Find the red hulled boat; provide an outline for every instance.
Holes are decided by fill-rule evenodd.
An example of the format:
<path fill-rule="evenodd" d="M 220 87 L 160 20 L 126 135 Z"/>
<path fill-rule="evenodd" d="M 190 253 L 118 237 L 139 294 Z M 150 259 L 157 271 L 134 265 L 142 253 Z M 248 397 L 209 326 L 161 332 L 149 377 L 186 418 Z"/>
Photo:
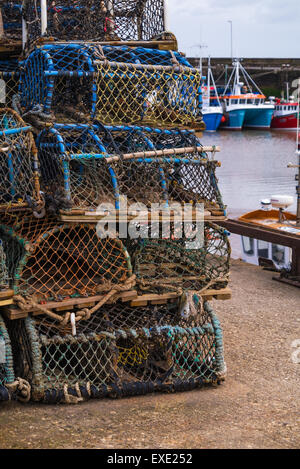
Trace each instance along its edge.
<path fill-rule="evenodd" d="M 286 130 L 292 130 L 297 131 L 297 122 L 299 110 L 298 102 L 295 102 L 293 97 L 290 97 L 289 100 L 281 100 L 274 97 L 275 110 L 272 118 L 271 125 L 271 129 Z"/>

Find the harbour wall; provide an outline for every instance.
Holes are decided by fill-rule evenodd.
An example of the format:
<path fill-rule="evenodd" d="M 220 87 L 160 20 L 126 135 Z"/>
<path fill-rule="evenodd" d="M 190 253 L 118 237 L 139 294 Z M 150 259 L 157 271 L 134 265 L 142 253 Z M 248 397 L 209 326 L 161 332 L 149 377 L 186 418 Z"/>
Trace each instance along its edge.
<path fill-rule="evenodd" d="M 298 87 L 295 80 L 300 79 L 300 58 L 244 58 L 239 59 L 246 70 L 266 95 L 273 95 L 280 97 L 283 91 L 286 96 L 287 82 L 289 85 L 289 90 L 290 94 L 296 92 Z M 232 70 L 232 58 L 211 58 L 211 64 L 214 76 L 218 84 L 224 84 L 227 76 L 228 79 Z M 207 76 L 207 68 L 208 58 L 202 58 L 203 74 Z M 193 65 L 199 67 L 199 58 L 192 57 L 188 59 Z"/>

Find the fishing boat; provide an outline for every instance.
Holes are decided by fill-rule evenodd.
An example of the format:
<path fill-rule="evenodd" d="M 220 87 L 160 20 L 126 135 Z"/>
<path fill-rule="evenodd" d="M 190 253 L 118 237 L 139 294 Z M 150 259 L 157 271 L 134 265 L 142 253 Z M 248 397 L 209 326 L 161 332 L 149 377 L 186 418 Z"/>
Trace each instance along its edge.
<path fill-rule="evenodd" d="M 294 97 L 290 96 L 288 99 L 284 100 L 272 97 L 268 98 L 275 104 L 275 109 L 271 124 L 271 128 L 274 129 L 292 131 L 297 131 L 297 119 L 299 112 L 299 107 L 297 102 L 295 102 Z"/>
<path fill-rule="evenodd" d="M 220 102 L 217 90 L 211 68 L 210 57 L 208 60 L 208 64 L 207 83 L 202 86 L 202 93 L 203 105 L 202 109 L 203 119 L 205 123 L 206 127 L 206 131 L 216 131 L 219 127 L 221 123 L 222 119 L 224 119 L 222 106 Z"/>
<path fill-rule="evenodd" d="M 233 71 L 223 92 L 220 98 L 223 105 L 225 120 L 222 126 L 227 129 L 240 130 L 244 127 L 256 129 L 267 129 L 271 127 L 271 122 L 275 107 L 273 103 L 266 101 L 266 97 L 258 87 L 242 65 L 237 59 L 233 64 Z"/>

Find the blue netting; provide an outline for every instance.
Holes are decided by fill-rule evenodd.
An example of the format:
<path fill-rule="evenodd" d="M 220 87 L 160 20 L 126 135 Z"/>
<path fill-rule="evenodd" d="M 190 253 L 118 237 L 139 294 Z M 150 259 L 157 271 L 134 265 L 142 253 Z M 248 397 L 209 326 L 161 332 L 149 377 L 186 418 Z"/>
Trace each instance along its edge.
<path fill-rule="evenodd" d="M 164 31 L 164 0 L 54 0 L 47 0 L 47 28 L 46 37 L 52 36 L 57 40 L 150 40 Z M 33 0 L 24 0 L 24 17 L 27 24 L 28 33 L 30 42 L 41 37 L 41 14 L 40 3 Z"/>
<path fill-rule="evenodd" d="M 56 121 L 64 121 L 71 116 L 79 122 L 92 118 L 96 118 L 107 124 L 132 123 L 147 123 L 167 127 L 179 125 L 195 128 L 203 128 L 201 109 L 202 104 L 201 79 L 199 71 L 191 67 L 184 57 L 177 52 L 161 51 L 144 48 L 130 48 L 126 46 L 102 46 L 95 44 L 79 44 L 71 43 L 45 45 L 31 53 L 22 64 L 21 91 L 21 103 L 26 111 L 35 110 L 50 117 L 51 112 L 55 114 Z"/>
<path fill-rule="evenodd" d="M 2 14 L 4 34 L 6 38 L 10 39 L 21 40 L 22 36 L 22 1 L 20 0 L 9 1 L 5 0 L 0 0 L 0 7 Z"/>
<path fill-rule="evenodd" d="M 128 126 L 105 126 L 98 124 L 93 126 L 73 124 L 56 124 L 41 133 L 37 140 L 43 191 L 49 195 L 53 204 L 59 209 L 75 209 L 96 210 L 100 204 L 111 203 L 117 210 L 121 209 L 122 201 L 126 195 L 129 203 L 142 203 L 147 206 L 152 203 L 158 203 L 166 208 L 171 202 L 186 203 L 203 203 L 206 209 L 217 215 L 224 215 L 224 207 L 218 187 L 215 173 L 218 162 L 208 158 L 194 132 L 185 130 L 164 130 L 146 127 Z"/>
<path fill-rule="evenodd" d="M 0 108 L 0 211 L 3 212 L 21 210 L 25 208 L 30 208 L 37 213 L 42 213 L 43 204 L 41 198 L 39 182 L 37 150 L 34 141 L 30 126 L 26 125 L 17 113 L 9 108 Z"/>

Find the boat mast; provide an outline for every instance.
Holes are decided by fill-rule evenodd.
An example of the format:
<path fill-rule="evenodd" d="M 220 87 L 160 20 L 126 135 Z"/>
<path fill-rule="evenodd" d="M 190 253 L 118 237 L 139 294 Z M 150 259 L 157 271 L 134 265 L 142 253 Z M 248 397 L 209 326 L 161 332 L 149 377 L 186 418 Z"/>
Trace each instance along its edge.
<path fill-rule="evenodd" d="M 233 62 L 233 69 L 229 79 L 227 82 L 225 89 L 222 96 L 226 96 L 226 93 L 229 88 L 230 85 L 232 80 L 233 80 L 233 85 L 232 85 L 233 87 L 232 92 L 234 92 L 235 83 L 235 79 L 234 81 L 233 76 L 235 72 L 235 65 Z"/>
<path fill-rule="evenodd" d="M 250 89 L 250 83 L 252 83 L 252 84 L 257 91 L 262 95 L 263 95 L 263 93 L 261 89 L 259 87 L 254 81 L 250 75 L 243 66 L 242 64 L 238 64 L 240 65 L 241 72 L 242 70 L 243 77 L 245 80 L 249 89 Z M 249 79 L 249 83 L 248 81 Z"/>
<path fill-rule="evenodd" d="M 208 82 L 209 88 L 209 107 L 210 105 L 210 95 L 211 97 L 210 88 L 210 83 L 211 81 L 215 94 L 214 99 L 216 99 L 218 103 L 219 106 L 221 106 L 219 96 L 214 78 L 211 68 L 211 59 L 209 55 L 208 62 L 208 70 L 209 84 Z"/>
<path fill-rule="evenodd" d="M 210 101 L 210 87 L 211 71 L 211 67 L 210 56 L 208 56 L 208 69 L 207 86 L 207 92 L 208 106 L 210 107 L 211 102 Z"/>
<path fill-rule="evenodd" d="M 234 94 L 240 94 L 239 84 L 240 82 L 240 64 L 238 60 L 236 60 L 236 68 L 235 81 Z"/>

